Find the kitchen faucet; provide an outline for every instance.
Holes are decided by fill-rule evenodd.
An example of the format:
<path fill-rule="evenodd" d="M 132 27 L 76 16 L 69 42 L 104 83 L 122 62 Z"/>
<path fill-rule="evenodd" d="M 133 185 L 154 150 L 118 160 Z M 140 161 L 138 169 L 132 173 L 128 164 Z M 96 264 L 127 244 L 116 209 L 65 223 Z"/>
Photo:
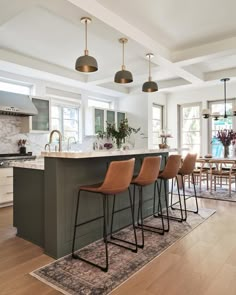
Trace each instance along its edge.
<path fill-rule="evenodd" d="M 52 142 L 52 138 L 54 133 L 57 133 L 58 134 L 58 138 L 59 152 L 63 151 L 62 150 L 62 135 L 60 131 L 58 130 L 52 130 L 50 134 L 49 140 L 49 144 L 53 143 Z"/>
<path fill-rule="evenodd" d="M 73 136 L 72 136 L 68 138 L 67 145 L 67 151 L 71 150 L 70 149 L 70 140 L 73 139 L 75 144 L 76 142 L 76 138 Z"/>
<path fill-rule="evenodd" d="M 45 143 L 45 148 L 44 148 L 46 152 L 47 148 L 48 148 L 49 153 L 50 151 L 50 144 L 48 143 L 46 145 Z"/>

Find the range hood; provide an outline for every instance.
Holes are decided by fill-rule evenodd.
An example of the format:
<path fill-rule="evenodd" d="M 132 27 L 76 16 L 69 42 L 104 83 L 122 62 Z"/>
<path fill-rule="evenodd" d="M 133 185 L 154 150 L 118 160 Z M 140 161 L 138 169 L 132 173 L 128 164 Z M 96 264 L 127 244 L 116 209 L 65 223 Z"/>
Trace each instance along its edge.
<path fill-rule="evenodd" d="M 38 112 L 35 106 L 30 99 L 29 96 L 25 95 L 8 92 L 2 91 L 0 91 L 0 114 L 8 115 L 23 116 L 33 116 L 38 114 Z"/>

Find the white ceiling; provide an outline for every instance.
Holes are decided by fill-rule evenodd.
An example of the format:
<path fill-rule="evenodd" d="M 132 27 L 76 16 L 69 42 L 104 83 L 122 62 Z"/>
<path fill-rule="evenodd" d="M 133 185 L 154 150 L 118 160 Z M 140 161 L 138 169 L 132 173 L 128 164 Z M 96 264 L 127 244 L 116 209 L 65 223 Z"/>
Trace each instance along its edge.
<path fill-rule="evenodd" d="M 152 61 L 152 79 L 158 82 L 162 91 L 170 92 L 177 87 L 189 87 L 217 81 L 226 73 L 230 77 L 236 77 L 236 19 L 234 15 L 236 8 L 236 1 L 202 0 L 195 1 L 191 0 L 155 0 L 139 1 L 131 0 L 127 1 L 121 0 L 56 0 L 0 0 L 0 65 L 3 70 L 13 71 L 13 63 L 18 67 L 24 67 L 24 73 L 35 71 L 35 75 L 41 71 L 45 71 L 51 79 L 60 76 L 75 82 L 79 82 L 79 87 L 89 88 L 94 87 L 101 92 L 109 90 L 111 95 L 119 95 L 133 91 L 141 91 L 142 83 L 148 79 L 148 65 L 145 54 L 152 51 L 156 56 Z M 75 71 L 74 66 L 76 58 L 84 53 L 84 27 L 80 22 L 81 16 L 91 16 L 93 20 L 92 24 L 88 26 L 88 46 L 90 55 L 96 57 L 99 67 L 99 71 L 91 74 L 82 74 Z M 126 85 L 118 85 L 113 82 L 115 72 L 121 69 L 121 45 L 117 39 L 124 36 L 128 37 L 129 41 L 125 47 L 125 60 L 126 68 L 132 72 L 134 77 L 134 82 Z"/>

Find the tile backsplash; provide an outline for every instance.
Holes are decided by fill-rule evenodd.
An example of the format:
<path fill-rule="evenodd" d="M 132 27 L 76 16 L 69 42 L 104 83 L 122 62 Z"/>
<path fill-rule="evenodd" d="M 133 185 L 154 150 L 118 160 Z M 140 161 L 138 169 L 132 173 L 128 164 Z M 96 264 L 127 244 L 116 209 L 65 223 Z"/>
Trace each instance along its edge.
<path fill-rule="evenodd" d="M 27 141 L 26 146 L 27 152 L 33 152 L 34 155 L 39 155 L 48 141 L 49 134 L 25 133 L 21 133 L 21 124 L 22 118 L 20 117 L 14 116 L 0 115 L 0 153 L 14 153 L 19 152 L 19 149 L 17 143 L 19 139 L 26 139 Z"/>

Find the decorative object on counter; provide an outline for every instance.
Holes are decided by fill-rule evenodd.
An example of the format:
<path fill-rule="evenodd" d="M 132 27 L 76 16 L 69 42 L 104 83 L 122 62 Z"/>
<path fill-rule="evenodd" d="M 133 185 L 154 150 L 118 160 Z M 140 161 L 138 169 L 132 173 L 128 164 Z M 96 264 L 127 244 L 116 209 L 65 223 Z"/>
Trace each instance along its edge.
<path fill-rule="evenodd" d="M 52 142 L 52 140 L 54 133 L 57 133 L 58 135 L 58 151 L 61 152 L 62 150 L 62 135 L 60 131 L 58 130 L 52 130 L 50 134 L 49 141 L 49 146 Z M 55 151 L 57 151 L 57 146 L 55 146 Z"/>
<path fill-rule="evenodd" d="M 133 81 L 132 73 L 129 71 L 127 71 L 125 66 L 124 59 L 124 44 L 128 42 L 128 39 L 126 38 L 121 38 L 120 37 L 119 42 L 123 44 L 122 45 L 123 50 L 122 53 L 122 67 L 121 71 L 116 72 L 114 79 L 114 82 L 122 84 L 134 82 Z"/>
<path fill-rule="evenodd" d="M 129 126 L 127 117 L 126 119 L 125 119 L 121 121 L 119 126 L 118 129 L 116 129 L 115 124 L 107 123 L 106 133 L 108 138 L 110 138 L 115 139 L 116 143 L 117 149 L 120 149 L 122 144 L 123 142 L 124 144 L 125 139 L 133 133 L 135 133 L 135 134 L 140 131 L 140 128 L 135 129 L 135 128 Z"/>
<path fill-rule="evenodd" d="M 236 141 L 236 133 L 231 129 L 225 129 L 223 130 L 218 130 L 217 134 L 216 135 L 216 139 L 221 142 L 224 148 L 224 158 L 228 158 L 229 156 L 229 147 L 231 144 L 232 143 L 234 145 Z"/>
<path fill-rule="evenodd" d="M 220 114 L 219 112 L 215 112 L 211 114 L 209 109 L 203 109 L 202 111 L 202 115 L 204 119 L 207 119 L 211 117 L 215 120 L 219 120 L 219 118 L 223 118 L 225 119 L 229 117 L 236 116 L 236 109 L 234 106 L 232 114 L 227 113 L 227 109 L 226 92 L 226 82 L 231 80 L 229 79 L 231 78 L 224 78 L 219 81 L 224 82 L 224 114 Z"/>
<path fill-rule="evenodd" d="M 198 214 L 189 213 L 187 222 L 182 223 L 176 222 L 171 220 L 171 228 L 169 233 L 165 235 L 157 235 L 147 231 L 145 233 L 145 247 L 137 254 L 118 247 L 112 247 L 109 249 L 112 259 L 111 259 L 108 273 L 98 270 L 94 270 L 94 267 L 81 261 L 72 259 L 70 254 L 64 257 L 38 269 L 30 273 L 32 276 L 58 290 L 64 294 L 76 295 L 81 294 L 101 294 L 105 295 L 109 293 L 133 275 L 148 263 L 165 251 L 166 249 L 185 236 L 215 213 L 215 210 L 201 208 Z M 80 254 L 90 258 L 96 259 L 97 263 L 102 262 L 104 250 L 104 245 L 103 238 L 79 250 Z M 128 238 L 132 233 L 131 227 L 123 229 L 120 233 L 120 238 Z M 160 226 L 160 221 L 154 218 L 147 218 L 147 224 L 151 226 Z M 142 237 L 138 236 L 139 240 Z"/>
<path fill-rule="evenodd" d="M 163 131 L 162 129 L 159 137 L 161 138 L 162 142 L 163 143 L 159 144 L 159 148 L 161 149 L 165 149 L 169 148 L 169 145 L 167 143 L 167 138 L 173 138 L 173 136 L 171 134 L 170 130 L 166 129 L 163 129 Z"/>
<path fill-rule="evenodd" d="M 20 154 L 26 154 L 26 148 L 25 143 L 26 145 L 26 139 L 19 139 L 18 141 L 18 145 Z"/>
<path fill-rule="evenodd" d="M 143 92 L 154 92 L 158 91 L 158 86 L 156 82 L 152 81 L 151 72 L 151 64 L 150 59 L 154 57 L 154 54 L 150 53 L 149 53 L 145 55 L 147 56 L 145 57 L 148 57 L 149 61 L 149 74 L 148 81 L 143 84 L 142 89 Z"/>
<path fill-rule="evenodd" d="M 75 68 L 77 71 L 89 73 L 87 72 L 94 72 L 98 70 L 98 67 L 97 62 L 95 58 L 91 56 L 89 56 L 89 52 L 87 48 L 87 25 L 91 23 L 92 22 L 91 18 L 87 17 L 82 17 L 80 20 L 82 24 L 85 24 L 85 45 L 84 56 L 80 56 L 76 61 Z"/>

